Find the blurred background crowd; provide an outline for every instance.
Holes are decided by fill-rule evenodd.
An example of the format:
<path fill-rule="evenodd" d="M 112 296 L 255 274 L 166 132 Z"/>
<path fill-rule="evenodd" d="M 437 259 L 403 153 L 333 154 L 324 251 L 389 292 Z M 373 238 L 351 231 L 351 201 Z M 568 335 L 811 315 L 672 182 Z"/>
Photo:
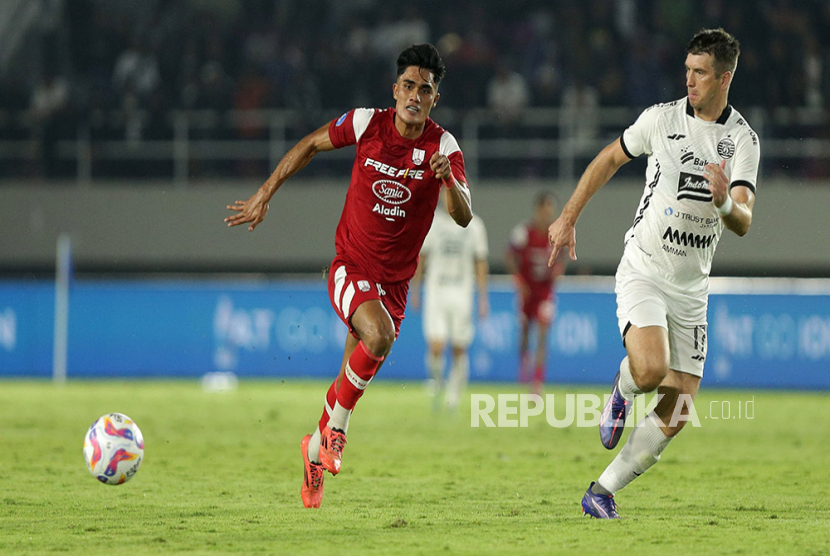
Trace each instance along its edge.
<path fill-rule="evenodd" d="M 477 113 L 476 137 L 515 139 L 564 133 L 558 128 L 525 127 L 528 113 L 546 108 L 569 110 L 585 115 L 569 136 L 604 139 L 619 133 L 644 106 L 685 96 L 683 65 L 686 43 L 699 28 L 722 26 L 739 39 L 743 50 L 729 101 L 748 118 L 763 139 L 813 140 L 818 157 L 779 158 L 766 172 L 785 171 L 812 178 L 830 177 L 828 110 L 830 96 L 830 3 L 825 0 L 582 0 L 513 1 L 469 0 L 398 3 L 374 0 L 3 0 L 0 10 L 0 140 L 9 148 L 0 161 L 2 176 L 67 178 L 79 174 L 79 158 L 58 152 L 58 142 L 85 140 L 172 141 L 177 133 L 175 113 L 199 113 L 198 125 L 187 119 L 189 140 L 256 141 L 273 136 L 275 121 L 287 123 L 279 138 L 290 141 L 354 106 L 389 107 L 397 53 L 411 43 L 432 42 L 438 46 L 448 67 L 440 104 L 464 141 L 463 114 Z M 253 175 L 267 171 L 274 153 L 255 162 L 192 164 L 189 174 Z M 289 119 L 223 117 L 244 110 L 288 110 Z M 173 172 L 174 161 L 155 155 L 153 165 L 139 160 L 141 168 L 159 168 L 157 173 Z M 608 122 L 601 110 L 612 106 L 630 109 L 621 120 Z M 521 172 L 546 176 L 545 167 L 522 166 Z M 106 176 L 107 165 L 95 167 Z M 129 174 L 136 175 L 135 160 Z"/>

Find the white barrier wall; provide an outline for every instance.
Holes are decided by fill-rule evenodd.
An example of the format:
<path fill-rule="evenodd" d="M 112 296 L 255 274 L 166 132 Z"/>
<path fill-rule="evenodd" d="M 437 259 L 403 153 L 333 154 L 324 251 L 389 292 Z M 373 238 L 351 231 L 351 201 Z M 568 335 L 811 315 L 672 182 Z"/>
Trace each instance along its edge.
<path fill-rule="evenodd" d="M 0 268 L 53 267 L 56 239 L 61 232 L 71 233 L 77 266 L 106 269 L 215 270 L 313 270 L 324 268 L 334 255 L 333 239 L 346 191 L 346 178 L 336 183 L 298 180 L 287 183 L 275 197 L 267 220 L 252 234 L 243 229 L 228 230 L 223 222 L 227 203 L 250 196 L 260 184 L 253 182 L 225 182 L 178 189 L 166 182 L 97 184 L 93 186 L 9 184 L 0 185 Z M 830 198 L 830 183 L 790 183 L 763 180 L 759 187 L 752 230 L 744 239 L 727 233 L 718 249 L 713 274 L 810 275 L 830 273 L 830 250 L 828 246 Z M 596 272 L 612 272 L 622 252 L 622 237 L 631 222 L 643 188 L 637 180 L 614 180 L 590 202 L 577 228 L 579 267 Z M 530 214 L 533 196 L 546 187 L 565 202 L 574 185 L 561 186 L 537 182 L 507 182 L 483 181 L 473 185 L 474 210 L 488 226 L 492 267 L 502 269 L 502 260 L 510 227 Z"/>

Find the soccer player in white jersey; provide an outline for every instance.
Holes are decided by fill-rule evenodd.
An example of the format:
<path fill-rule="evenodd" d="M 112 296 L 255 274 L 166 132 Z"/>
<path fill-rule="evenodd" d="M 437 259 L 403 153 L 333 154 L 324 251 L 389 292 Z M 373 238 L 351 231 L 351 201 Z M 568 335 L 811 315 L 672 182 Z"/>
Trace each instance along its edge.
<path fill-rule="evenodd" d="M 416 310 L 420 304 L 420 281 L 424 281 L 423 330 L 428 345 L 426 364 L 434 385 L 435 407 L 445 404 L 451 411 L 457 408 L 460 398 L 466 388 L 469 376 L 469 362 L 468 351 L 474 336 L 473 310 L 477 291 L 478 318 L 486 318 L 489 308 L 487 284 L 489 271 L 487 234 L 483 221 L 476 214 L 466 229 L 455 225 L 451 218 L 444 218 L 445 210 L 439 208 L 421 249 L 419 266 L 412 281 L 410 304 Z M 445 354 L 448 344 L 451 348 L 449 375 L 444 392 Z"/>
<path fill-rule="evenodd" d="M 715 248 L 725 228 L 742 237 L 748 232 L 752 219 L 760 152 L 758 137 L 743 117 L 726 102 L 740 52 L 738 41 L 722 29 L 704 29 L 690 40 L 685 61 L 687 98 L 650 107 L 618 139 L 603 149 L 586 169 L 568 203 L 548 231 L 553 249 L 551 264 L 560 250 L 565 248 L 575 261 L 575 223 L 591 197 L 628 161 L 643 154 L 648 156 L 645 190 L 625 240 L 625 249 L 616 274 L 617 317 L 627 356 L 622 360 L 610 397 L 601 415 L 600 434 L 603 445 L 612 450 L 619 441 L 628 412 L 636 395 L 657 390 L 662 397 L 653 412 L 636 425 L 622 450 L 586 492 L 582 501 L 583 512 L 598 518 L 619 518 L 613 495 L 656 463 L 667 444 L 683 429 L 691 403 L 698 391 L 707 349 L 706 335 L 709 273 Z"/>

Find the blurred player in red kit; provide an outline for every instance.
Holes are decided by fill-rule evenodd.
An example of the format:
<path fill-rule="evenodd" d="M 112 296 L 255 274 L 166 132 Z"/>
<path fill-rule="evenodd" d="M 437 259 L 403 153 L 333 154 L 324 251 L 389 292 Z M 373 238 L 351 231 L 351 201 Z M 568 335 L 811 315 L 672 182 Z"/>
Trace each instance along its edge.
<path fill-rule="evenodd" d="M 250 199 L 226 207 L 236 213 L 224 219 L 230 227 L 247 223 L 251 232 L 268 213 L 270 200 L 280 186 L 319 153 L 356 144 L 356 156 L 343 211 L 336 231 L 335 244 L 336 254 L 330 268 L 327 287 L 333 308 L 349 329 L 339 375 L 327 391 L 324 410 L 314 433 L 303 437 L 301 447 L 304 464 L 304 478 L 301 491 L 304 507 L 319 507 L 322 501 L 324 469 L 335 475 L 340 471 L 350 414 L 392 347 L 404 318 L 409 282 L 415 272 L 421 247 L 431 225 L 442 186 L 447 187 L 447 211 L 456 223 L 466 227 L 472 217 L 470 194 L 466 181 L 463 156 L 455 138 L 428 117 L 439 98 L 438 87 L 446 68 L 437 50 L 427 43 L 406 48 L 397 59 L 397 78 L 391 89 L 396 107 L 384 109 L 354 108 L 305 137 L 285 155 L 269 178 Z"/>
<path fill-rule="evenodd" d="M 514 276 L 519 306 L 520 336 L 520 356 L 519 381 L 524 382 L 532 381 L 532 392 L 539 394 L 544 383 L 548 333 L 555 317 L 555 305 L 554 284 L 557 277 L 564 273 L 565 263 L 561 257 L 551 269 L 547 266 L 552 249 L 547 237 L 548 226 L 554 221 L 556 212 L 556 201 L 552 194 L 542 191 L 535 198 L 533 215 L 530 219 L 515 226 L 511 232 L 506 260 L 508 271 Z M 537 342 L 535 358 L 532 357 L 529 346 L 530 327 L 534 322 L 537 327 Z"/>

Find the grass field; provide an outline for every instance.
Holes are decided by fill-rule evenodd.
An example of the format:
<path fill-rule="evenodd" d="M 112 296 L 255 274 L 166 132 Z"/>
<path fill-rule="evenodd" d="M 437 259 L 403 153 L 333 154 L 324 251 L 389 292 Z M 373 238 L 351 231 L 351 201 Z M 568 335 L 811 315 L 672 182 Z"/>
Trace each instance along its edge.
<path fill-rule="evenodd" d="M 827 394 L 718 391 L 703 391 L 697 405 L 702 427 L 686 429 L 665 451 L 661 462 L 617 496 L 623 521 L 607 522 L 582 517 L 579 504 L 582 494 L 613 456 L 600 445 L 596 428 L 552 428 L 541 418 L 531 419 L 529 428 L 470 428 L 469 402 L 458 415 L 435 414 L 420 384 L 373 382 L 352 420 L 343 471 L 336 477 L 327 476 L 322 510 L 305 510 L 299 496 L 302 468 L 298 444 L 319 415 L 326 384 L 315 382 L 243 382 L 235 393 L 207 394 L 195 382 L 73 382 L 63 387 L 33 382 L 1 382 L 0 392 L 0 553 L 83 552 L 87 554 L 189 551 L 236 553 L 469 553 L 594 552 L 632 549 L 639 553 L 830 553 L 830 427 Z M 125 412 L 141 426 L 147 446 L 143 466 L 132 482 L 114 488 L 100 484 L 87 472 L 80 453 L 85 430 L 97 416 L 111 411 Z M 709 419 L 709 409 L 728 399 L 734 408 L 754 395 L 755 419 Z M 493 394 L 519 391 L 512 385 L 473 385 L 472 392 Z M 558 395 L 573 391 L 601 393 L 605 390 L 575 387 L 550 390 Z"/>

